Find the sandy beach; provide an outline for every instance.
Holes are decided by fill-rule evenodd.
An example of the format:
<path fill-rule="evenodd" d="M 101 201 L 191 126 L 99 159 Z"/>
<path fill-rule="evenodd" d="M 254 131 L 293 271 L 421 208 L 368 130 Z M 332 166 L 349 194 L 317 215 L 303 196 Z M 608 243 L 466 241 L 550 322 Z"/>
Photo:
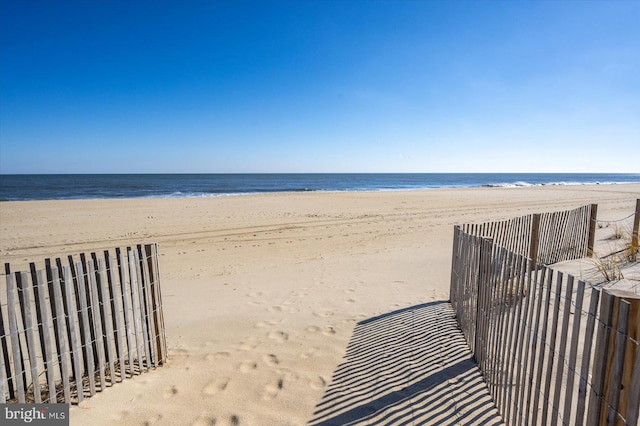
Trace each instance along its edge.
<path fill-rule="evenodd" d="M 158 242 L 169 361 L 157 370 L 126 380 L 71 408 L 71 425 L 202 425 L 209 424 L 288 425 L 344 423 L 349 402 L 335 399 L 329 412 L 325 407 L 344 376 L 340 373 L 353 367 L 364 350 L 358 339 L 364 334 L 375 349 L 386 344 L 371 337 L 373 323 L 393 334 L 399 327 L 383 320 L 396 317 L 417 338 L 427 341 L 440 319 L 447 317 L 452 230 L 455 224 L 510 218 L 530 213 L 563 210 L 597 202 L 599 219 L 617 219 L 633 212 L 636 198 L 640 198 L 640 184 L 511 188 L 436 189 L 415 191 L 287 193 L 202 198 L 0 202 L 0 261 L 10 262 L 13 270 L 25 268 L 29 261 L 138 243 Z M 445 384 L 460 387 L 460 393 L 439 391 L 437 386 L 422 400 L 424 424 L 456 423 L 455 417 L 465 414 L 464 399 L 482 392 L 480 384 L 464 383 L 465 377 L 476 380 L 477 374 L 470 366 L 452 374 Z M 463 422 L 496 421 L 489 405 Z M 367 392 L 367 371 L 359 370 L 363 397 L 372 398 Z M 411 308 L 425 316 L 406 323 L 403 314 Z M 402 419 L 402 398 L 393 401 L 397 419 Z M 427 414 L 431 407 L 442 407 L 438 417 Z M 388 360 L 402 351 L 396 347 L 387 354 Z M 422 324 L 433 320 L 434 325 L 422 330 Z M 440 327 L 438 337 L 447 333 L 447 327 Z M 471 398 L 479 406 L 488 401 Z"/>

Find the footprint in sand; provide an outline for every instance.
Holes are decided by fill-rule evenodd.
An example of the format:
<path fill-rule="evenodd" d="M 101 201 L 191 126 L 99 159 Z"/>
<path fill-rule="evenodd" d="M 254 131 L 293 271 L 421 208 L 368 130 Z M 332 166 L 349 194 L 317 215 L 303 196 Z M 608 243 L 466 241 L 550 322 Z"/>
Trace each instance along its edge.
<path fill-rule="evenodd" d="M 217 424 L 217 421 L 215 417 L 213 417 L 206 415 L 202 415 L 196 419 L 194 423 L 192 423 L 192 426 L 213 426 Z"/>
<path fill-rule="evenodd" d="M 228 419 L 223 419 L 221 426 L 236 426 L 240 425 L 240 420 L 239 416 L 235 415 L 231 415 Z"/>
<path fill-rule="evenodd" d="M 171 386 L 164 389 L 163 393 L 163 397 L 166 399 L 172 398 L 174 396 L 178 393 L 178 390 L 176 386 L 174 385 L 175 386 Z"/>
<path fill-rule="evenodd" d="M 318 349 L 316 348 L 312 348 L 302 353 L 298 356 L 302 359 L 308 359 L 314 357 L 318 351 Z"/>
<path fill-rule="evenodd" d="M 204 394 L 211 396 L 225 390 L 230 380 L 230 377 L 219 377 L 206 386 L 203 391 Z"/>
<path fill-rule="evenodd" d="M 322 334 L 329 336 L 334 335 L 336 332 L 335 328 L 331 326 L 327 326 L 323 328 Z"/>
<path fill-rule="evenodd" d="M 313 315 L 320 317 L 330 317 L 334 315 L 335 314 L 331 311 L 325 311 L 321 312 L 314 312 Z"/>
<path fill-rule="evenodd" d="M 281 390 L 283 389 L 284 385 L 284 380 L 283 378 L 279 378 L 279 379 L 269 384 L 265 387 L 265 393 L 263 397 L 265 399 L 272 399 L 276 398 Z"/>
<path fill-rule="evenodd" d="M 227 358 L 231 356 L 230 352 L 222 351 L 220 352 L 216 352 L 211 354 L 207 354 L 204 358 L 208 361 L 214 361 L 218 359 Z"/>
<path fill-rule="evenodd" d="M 255 350 L 257 346 L 258 345 L 251 342 L 241 342 L 238 348 L 239 350 L 247 352 Z"/>
<path fill-rule="evenodd" d="M 242 362 L 238 368 L 239 371 L 243 373 L 247 373 L 257 368 L 257 364 L 254 361 L 250 360 L 246 360 Z"/>
<path fill-rule="evenodd" d="M 148 426 L 159 424 L 162 419 L 162 417 L 160 414 L 156 414 L 158 415 L 153 416 L 143 423 L 143 425 Z"/>
<path fill-rule="evenodd" d="M 185 349 L 177 348 L 169 348 L 169 354 L 168 354 L 171 361 L 181 361 L 187 359 L 189 356 L 189 351 Z"/>
<path fill-rule="evenodd" d="M 268 355 L 263 356 L 263 360 L 268 366 L 273 367 L 279 365 L 279 360 L 276 355 L 272 354 L 268 354 Z"/>
<path fill-rule="evenodd" d="M 299 311 L 295 308 L 285 306 L 277 305 L 278 306 L 273 306 L 269 308 L 268 309 L 269 312 L 274 313 L 296 313 Z"/>
<path fill-rule="evenodd" d="M 282 343 L 288 340 L 288 334 L 284 332 L 280 331 L 273 331 L 268 334 L 268 337 L 273 340 L 279 343 Z"/>
<path fill-rule="evenodd" d="M 209 425 L 222 426 L 240 426 L 240 420 L 239 416 L 235 415 L 230 415 L 232 416 L 221 418 L 212 417 L 206 416 L 202 416 L 195 421 L 197 422 L 192 425 L 194 426 L 205 426 Z"/>
<path fill-rule="evenodd" d="M 317 390 L 325 389 L 327 382 L 323 377 L 319 376 L 311 380 L 310 385 L 311 388 Z"/>
<path fill-rule="evenodd" d="M 265 328 L 269 327 L 274 326 L 277 324 L 276 321 L 272 321 L 274 320 L 270 321 L 259 321 L 256 323 L 254 325 L 255 328 Z"/>
<path fill-rule="evenodd" d="M 117 412 L 110 418 L 113 419 L 115 421 L 122 421 L 131 414 L 130 413 L 130 412 L 126 410 L 122 410 Z"/>
<path fill-rule="evenodd" d="M 309 326 L 304 329 L 308 332 L 316 332 L 320 331 L 320 327 L 314 326 Z"/>

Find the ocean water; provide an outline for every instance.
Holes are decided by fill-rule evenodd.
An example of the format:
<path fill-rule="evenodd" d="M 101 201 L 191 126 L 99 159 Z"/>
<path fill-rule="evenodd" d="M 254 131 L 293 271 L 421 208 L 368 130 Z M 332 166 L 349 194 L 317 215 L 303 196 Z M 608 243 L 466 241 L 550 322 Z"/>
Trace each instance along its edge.
<path fill-rule="evenodd" d="M 506 187 L 550 185 L 616 184 L 640 182 L 640 173 L 628 174 L 580 174 L 484 173 L 431 173 L 373 174 L 115 174 L 69 175 L 0 175 L 0 201 L 126 198 L 140 198 L 203 197 L 257 193 L 316 191 L 376 191 L 463 187 Z"/>

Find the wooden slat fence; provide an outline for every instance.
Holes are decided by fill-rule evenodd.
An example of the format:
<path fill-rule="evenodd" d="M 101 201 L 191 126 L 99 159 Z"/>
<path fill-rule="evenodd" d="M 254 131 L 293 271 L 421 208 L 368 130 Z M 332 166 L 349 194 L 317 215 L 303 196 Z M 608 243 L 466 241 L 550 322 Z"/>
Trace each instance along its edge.
<path fill-rule="evenodd" d="M 523 425 L 637 425 L 640 405 L 640 296 L 631 293 L 603 290 L 546 266 L 537 265 L 526 256 L 495 244 L 493 240 L 464 232 L 461 227 L 455 227 L 454 236 L 451 283 L 451 301 L 463 332 L 485 378 L 500 413 L 507 424 Z"/>
<path fill-rule="evenodd" d="M 166 345 L 158 264 L 158 252 L 156 243 L 94 253 L 46 260 L 43 270 L 31 262 L 29 271 L 12 272 L 9 264 L 5 264 L 6 286 L 0 290 L 0 403 L 78 403 L 89 396 L 127 378 L 158 367 L 166 361 Z"/>
<path fill-rule="evenodd" d="M 495 244 L 515 253 L 534 259 L 536 263 L 546 265 L 566 260 L 571 260 L 589 256 L 593 250 L 593 238 L 595 231 L 597 205 L 593 204 L 566 211 L 527 215 L 512 219 L 476 224 L 462 224 L 462 230 L 469 234 L 493 239 Z"/>

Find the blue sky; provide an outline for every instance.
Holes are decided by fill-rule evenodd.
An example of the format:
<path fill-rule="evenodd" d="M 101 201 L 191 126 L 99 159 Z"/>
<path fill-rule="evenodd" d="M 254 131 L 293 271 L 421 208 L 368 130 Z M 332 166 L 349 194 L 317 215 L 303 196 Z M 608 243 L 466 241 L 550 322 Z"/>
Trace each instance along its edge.
<path fill-rule="evenodd" d="M 378 1 L 361 0 L 285 1 L 70 1 L 0 0 L 0 173 L 303 172 L 640 172 L 640 1 Z"/>

